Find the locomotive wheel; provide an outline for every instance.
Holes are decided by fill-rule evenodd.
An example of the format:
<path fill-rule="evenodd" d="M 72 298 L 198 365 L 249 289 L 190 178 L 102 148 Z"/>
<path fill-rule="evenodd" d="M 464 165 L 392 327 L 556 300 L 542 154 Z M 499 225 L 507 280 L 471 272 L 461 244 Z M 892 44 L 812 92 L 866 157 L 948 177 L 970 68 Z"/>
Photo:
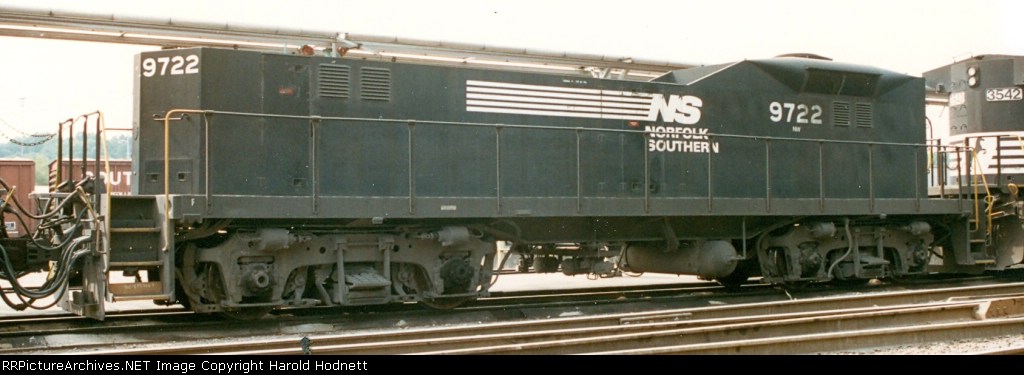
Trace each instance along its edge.
<path fill-rule="evenodd" d="M 179 251 L 178 268 L 178 290 L 179 302 L 188 308 L 193 308 L 193 301 L 197 304 L 214 304 L 224 299 L 225 295 L 221 273 L 217 267 L 209 263 L 197 264 L 194 261 L 196 249 L 194 245 L 190 245 Z M 234 320 L 256 320 L 268 314 L 274 308 L 270 306 L 254 306 L 252 307 L 239 307 L 217 312 L 220 316 Z M 186 288 L 182 283 L 193 286 L 193 288 Z M 180 298 L 185 296 L 189 298 Z"/>
<path fill-rule="evenodd" d="M 534 269 L 535 273 L 552 273 L 557 272 L 559 268 L 560 262 L 558 258 L 547 256 L 542 257 L 535 257 L 533 264 Z"/>
<path fill-rule="evenodd" d="M 434 298 L 424 298 L 419 301 L 428 307 L 437 310 L 450 310 L 460 306 L 471 299 L 471 297 L 436 297 Z"/>
<path fill-rule="evenodd" d="M 187 310 L 192 310 L 192 303 L 181 284 L 180 279 L 175 281 L 175 295 L 177 298 L 177 302 L 183 306 Z"/>

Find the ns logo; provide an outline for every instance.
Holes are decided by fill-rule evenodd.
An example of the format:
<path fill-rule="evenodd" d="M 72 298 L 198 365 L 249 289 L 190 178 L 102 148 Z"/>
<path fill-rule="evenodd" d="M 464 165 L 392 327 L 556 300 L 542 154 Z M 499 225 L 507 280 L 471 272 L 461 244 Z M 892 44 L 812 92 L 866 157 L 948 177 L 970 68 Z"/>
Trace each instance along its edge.
<path fill-rule="evenodd" d="M 647 117 L 647 121 L 657 121 L 659 116 L 666 122 L 674 122 L 687 125 L 697 124 L 701 117 L 701 108 L 703 103 L 701 98 L 695 96 L 687 95 L 682 96 L 676 95 L 671 95 L 666 99 L 663 94 L 652 94 L 652 103 Z"/>

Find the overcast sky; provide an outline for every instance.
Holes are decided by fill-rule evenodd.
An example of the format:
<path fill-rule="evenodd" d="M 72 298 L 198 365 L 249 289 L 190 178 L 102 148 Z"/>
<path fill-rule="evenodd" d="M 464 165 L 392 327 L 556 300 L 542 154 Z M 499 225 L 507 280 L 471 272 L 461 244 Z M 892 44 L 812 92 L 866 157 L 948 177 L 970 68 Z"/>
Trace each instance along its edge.
<path fill-rule="evenodd" d="M 226 1 L 0 0 L 0 8 L 7 6 L 79 11 L 90 13 L 310 29 L 496 45 L 709 64 L 798 52 L 816 53 L 839 61 L 873 65 L 913 75 L 972 55 L 998 53 L 1024 55 L 1020 18 L 1024 13 L 1024 2 L 1011 0 L 973 1 L 926 0 L 792 1 L 550 1 L 311 1 L 293 0 L 276 2 Z M 108 113 L 108 126 L 129 127 L 131 122 L 133 55 L 149 48 L 131 46 L 0 37 L 0 121 L 27 131 L 53 130 L 58 122 L 74 115 L 99 109 Z M 2 133 L 12 132 L 0 122 Z"/>

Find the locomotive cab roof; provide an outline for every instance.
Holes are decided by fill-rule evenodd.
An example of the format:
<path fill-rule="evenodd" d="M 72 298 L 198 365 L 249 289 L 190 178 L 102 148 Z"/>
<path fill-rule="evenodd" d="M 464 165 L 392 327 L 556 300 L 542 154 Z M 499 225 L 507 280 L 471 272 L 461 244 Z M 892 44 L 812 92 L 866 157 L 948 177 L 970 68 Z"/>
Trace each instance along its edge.
<path fill-rule="evenodd" d="M 821 94 L 875 97 L 914 79 L 915 77 L 871 66 L 843 63 L 813 58 L 795 57 L 777 57 L 768 59 L 750 60 L 672 71 L 651 81 L 687 85 L 697 85 L 706 78 L 747 67 L 752 67 L 764 72 L 797 92 L 805 92 Z"/>

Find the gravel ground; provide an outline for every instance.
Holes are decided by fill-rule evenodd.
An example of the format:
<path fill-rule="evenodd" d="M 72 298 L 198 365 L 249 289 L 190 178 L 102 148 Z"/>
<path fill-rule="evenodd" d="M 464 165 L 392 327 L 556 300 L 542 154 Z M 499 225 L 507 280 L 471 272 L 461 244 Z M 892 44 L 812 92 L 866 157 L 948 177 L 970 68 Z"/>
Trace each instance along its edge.
<path fill-rule="evenodd" d="M 969 354 L 1024 346 L 1024 335 L 1007 335 L 990 338 L 964 339 L 948 342 L 938 342 L 915 345 L 904 345 L 889 347 L 871 348 L 852 351 L 826 352 L 818 353 L 825 355 L 924 355 L 954 355 Z"/>

